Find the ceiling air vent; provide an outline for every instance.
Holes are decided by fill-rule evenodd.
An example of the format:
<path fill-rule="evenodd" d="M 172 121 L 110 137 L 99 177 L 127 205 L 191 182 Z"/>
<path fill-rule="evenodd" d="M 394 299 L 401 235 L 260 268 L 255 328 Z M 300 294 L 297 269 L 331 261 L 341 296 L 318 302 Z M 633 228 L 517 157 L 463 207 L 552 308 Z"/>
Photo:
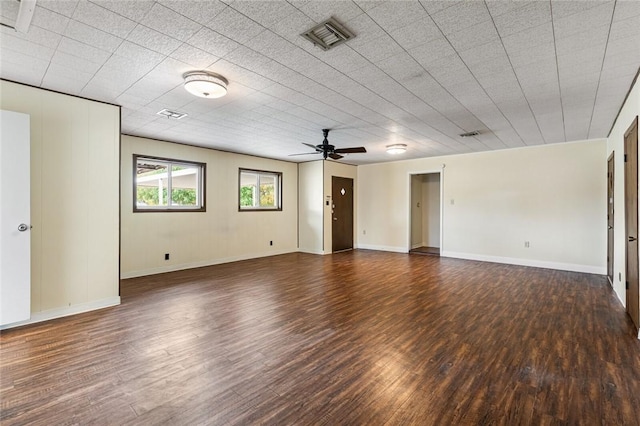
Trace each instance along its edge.
<path fill-rule="evenodd" d="M 314 27 L 310 30 L 302 34 L 301 35 L 308 39 L 315 45 L 325 50 L 328 50 L 354 37 L 354 35 L 333 18 L 330 19 Z"/>
<path fill-rule="evenodd" d="M 479 135 L 481 133 L 478 131 L 471 131 L 469 132 L 463 133 L 458 136 L 462 137 L 470 137 Z"/>
<path fill-rule="evenodd" d="M 163 109 L 156 114 L 161 115 L 171 119 L 181 119 L 187 116 L 188 114 L 169 110 L 167 109 Z"/>

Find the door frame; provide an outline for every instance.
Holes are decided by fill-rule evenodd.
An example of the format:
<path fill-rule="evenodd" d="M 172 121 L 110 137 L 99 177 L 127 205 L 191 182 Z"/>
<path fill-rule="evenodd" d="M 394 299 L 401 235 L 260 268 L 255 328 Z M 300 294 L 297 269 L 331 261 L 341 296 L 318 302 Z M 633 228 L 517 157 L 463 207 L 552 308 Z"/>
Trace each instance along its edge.
<path fill-rule="evenodd" d="M 411 198 L 412 176 L 430 174 L 438 174 L 440 179 L 440 207 L 439 205 L 440 221 L 439 237 L 440 243 L 440 251 L 441 257 L 444 250 L 444 234 L 443 230 L 444 226 L 444 172 L 445 166 L 443 163 L 440 169 L 429 169 L 421 171 L 410 171 L 407 175 L 407 188 L 406 193 L 407 199 L 406 206 L 408 207 L 407 212 L 407 222 L 405 246 L 405 252 L 408 253 L 411 249 L 411 236 L 412 228 L 411 215 L 412 213 Z"/>
<path fill-rule="evenodd" d="M 623 141 L 623 147 L 625 159 L 624 174 L 624 189 L 625 223 L 624 241 L 625 247 L 625 297 L 626 311 L 632 321 L 635 331 L 640 339 L 640 300 L 640 295 L 637 301 L 631 302 L 629 268 L 630 259 L 629 252 L 629 193 L 635 200 L 636 208 L 631 210 L 635 216 L 636 222 L 636 233 L 640 232 L 638 221 L 639 182 L 638 172 L 640 171 L 640 163 L 638 157 L 640 150 L 638 138 L 638 127 L 639 123 L 638 116 L 636 116 L 624 134 Z M 636 135 L 635 156 L 632 157 L 635 163 L 636 171 L 635 179 L 636 187 L 629 192 L 628 184 L 627 147 L 627 137 L 635 127 Z M 639 249 L 634 260 L 636 263 L 636 269 L 640 268 L 640 251 Z M 629 306 L 634 303 L 636 317 L 633 316 Z M 634 284 L 638 286 L 639 282 Z"/>
<path fill-rule="evenodd" d="M 615 151 L 612 151 L 607 160 L 607 275 L 610 284 L 613 288 L 614 283 L 615 267 L 614 257 L 615 253 L 615 192 Z M 613 240 L 611 241 L 609 237 L 610 231 L 613 235 Z M 612 224 L 612 229 L 608 228 L 610 221 Z M 612 185 L 609 185 L 609 179 L 612 179 Z M 609 191 L 609 187 L 613 187 L 610 194 Z M 612 218 L 609 218 L 609 213 L 611 213 Z M 610 271 L 612 275 L 608 275 Z M 610 171 L 609 166 L 611 166 Z"/>

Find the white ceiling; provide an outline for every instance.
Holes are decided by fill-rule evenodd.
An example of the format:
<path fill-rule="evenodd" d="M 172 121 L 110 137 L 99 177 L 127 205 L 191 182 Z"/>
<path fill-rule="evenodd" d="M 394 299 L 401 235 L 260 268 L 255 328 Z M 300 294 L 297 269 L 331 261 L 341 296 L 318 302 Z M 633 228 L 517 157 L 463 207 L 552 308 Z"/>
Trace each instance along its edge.
<path fill-rule="evenodd" d="M 640 64 L 640 1 L 352 1 L 138 0 L 39 0 L 27 35 L 1 26 L 0 77 L 11 80 L 122 106 L 122 132 L 128 134 L 294 161 L 310 161 L 318 156 L 288 156 L 309 151 L 302 143 L 320 144 L 323 128 L 330 128 L 329 141 L 338 147 L 366 146 L 368 154 L 349 154 L 342 162 L 361 164 L 606 137 Z M 230 81 L 228 95 L 219 99 L 198 99 L 182 88 L 183 72 L 202 69 L 221 74 Z M 315 47 L 300 34 L 333 15 L 357 37 L 327 52 Z M 11 24 L 17 8 L 16 0 L 0 0 L 1 22 Z M 386 155 L 384 146 L 395 143 L 408 144 L 408 151 L 401 156 Z M 165 108 L 189 114 L 185 119 L 173 120 L 155 114 Z M 458 134 L 479 129 L 481 135 L 462 139 Z"/>

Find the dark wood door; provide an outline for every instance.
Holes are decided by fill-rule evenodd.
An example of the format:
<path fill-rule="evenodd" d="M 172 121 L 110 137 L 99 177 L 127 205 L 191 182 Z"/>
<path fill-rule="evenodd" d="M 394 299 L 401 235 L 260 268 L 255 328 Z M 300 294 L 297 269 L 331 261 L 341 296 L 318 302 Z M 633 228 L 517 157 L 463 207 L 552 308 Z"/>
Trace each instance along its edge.
<path fill-rule="evenodd" d="M 614 272 L 613 264 L 614 262 L 614 186 L 614 180 L 615 176 L 614 171 L 614 153 L 612 153 L 608 160 L 607 177 L 607 254 L 607 275 L 612 286 L 614 278 L 613 276 Z"/>
<path fill-rule="evenodd" d="M 637 116 L 634 122 L 627 131 L 624 138 L 625 160 L 625 205 L 626 235 L 627 239 L 626 246 L 626 301 L 627 311 L 637 329 L 640 325 L 639 305 L 640 303 L 639 295 L 638 252 L 638 120 Z"/>
<path fill-rule="evenodd" d="M 353 179 L 333 176 L 332 179 L 332 252 L 353 249 Z"/>

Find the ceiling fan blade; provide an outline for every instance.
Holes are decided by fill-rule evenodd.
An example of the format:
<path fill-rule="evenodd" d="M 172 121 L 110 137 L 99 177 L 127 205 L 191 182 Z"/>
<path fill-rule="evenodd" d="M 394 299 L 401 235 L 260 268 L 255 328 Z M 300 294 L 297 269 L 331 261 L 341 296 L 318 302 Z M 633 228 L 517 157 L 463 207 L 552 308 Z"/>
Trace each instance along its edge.
<path fill-rule="evenodd" d="M 354 147 L 350 148 L 346 148 L 336 149 L 335 150 L 334 152 L 339 153 L 365 153 L 367 152 L 365 148 L 363 147 Z"/>
<path fill-rule="evenodd" d="M 336 153 L 329 153 L 328 156 L 333 159 L 335 160 L 339 160 L 340 159 L 344 157 Z"/>
<path fill-rule="evenodd" d="M 315 152 L 322 152 L 317 146 L 306 143 L 302 143 L 302 144 L 307 146 L 315 150 L 317 151 Z"/>
<path fill-rule="evenodd" d="M 314 152 L 308 153 L 303 153 L 289 154 L 289 156 L 293 156 L 308 155 L 313 155 L 318 154 L 318 151 Z"/>

